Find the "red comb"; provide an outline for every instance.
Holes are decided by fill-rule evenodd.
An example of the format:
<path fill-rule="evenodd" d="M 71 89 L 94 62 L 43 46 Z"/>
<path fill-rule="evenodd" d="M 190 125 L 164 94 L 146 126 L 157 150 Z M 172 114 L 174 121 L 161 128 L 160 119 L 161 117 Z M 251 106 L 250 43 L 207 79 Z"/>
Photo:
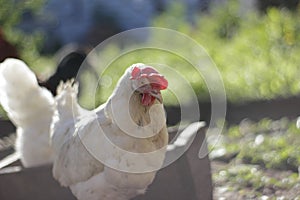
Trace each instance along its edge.
<path fill-rule="evenodd" d="M 160 74 L 156 70 L 149 66 L 147 66 L 139 67 L 135 66 L 132 71 L 131 74 L 131 79 L 138 79 L 143 77 L 148 78 L 153 88 L 156 89 L 163 90 L 167 88 L 168 86 L 168 81 Z"/>
<path fill-rule="evenodd" d="M 153 89 L 163 90 L 167 88 L 168 86 L 168 81 L 164 78 L 165 77 L 159 74 L 155 74 L 153 73 L 149 75 L 148 78 L 151 84 Z"/>
<path fill-rule="evenodd" d="M 132 71 L 131 74 L 130 80 L 131 79 L 137 79 L 138 77 L 141 73 L 140 67 L 139 69 L 137 66 L 135 66 Z"/>

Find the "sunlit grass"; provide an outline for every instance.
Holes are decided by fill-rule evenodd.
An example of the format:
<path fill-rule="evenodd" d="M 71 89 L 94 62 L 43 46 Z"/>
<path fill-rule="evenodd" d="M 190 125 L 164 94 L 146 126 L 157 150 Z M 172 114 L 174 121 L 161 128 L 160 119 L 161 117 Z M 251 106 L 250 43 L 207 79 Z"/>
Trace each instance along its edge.
<path fill-rule="evenodd" d="M 295 121 L 290 121 L 285 118 L 275 121 L 264 119 L 257 123 L 254 123 L 248 120 L 243 121 L 239 126 L 232 126 L 224 129 L 223 136 L 216 146 L 211 142 L 210 147 L 212 151 L 212 155 L 216 155 L 213 159 L 225 160 L 222 157 L 226 158 L 233 154 L 237 156 L 235 157 L 242 162 L 248 164 L 258 165 L 264 168 L 282 170 L 289 170 L 297 172 L 300 165 L 300 149 L 298 148 L 300 144 L 300 130 L 296 128 L 296 124 Z M 222 154 L 216 154 L 220 148 L 222 150 Z"/>
<path fill-rule="evenodd" d="M 276 120 L 264 119 L 256 123 L 249 120 L 245 120 L 238 125 L 230 126 L 225 128 L 221 138 L 217 142 L 215 136 L 211 135 L 208 138 L 210 153 L 210 157 L 213 162 L 220 161 L 223 163 L 221 167 L 213 173 L 213 180 L 216 186 L 243 197 L 244 198 L 257 198 L 265 195 L 275 197 L 282 193 L 282 196 L 288 195 L 287 199 L 293 198 L 297 196 L 294 191 L 298 186 L 300 182 L 298 168 L 300 164 L 299 140 L 300 136 L 300 130 L 296 128 L 295 120 L 291 121 L 283 117 L 281 120 Z M 276 191 L 280 192 L 275 194 Z"/>

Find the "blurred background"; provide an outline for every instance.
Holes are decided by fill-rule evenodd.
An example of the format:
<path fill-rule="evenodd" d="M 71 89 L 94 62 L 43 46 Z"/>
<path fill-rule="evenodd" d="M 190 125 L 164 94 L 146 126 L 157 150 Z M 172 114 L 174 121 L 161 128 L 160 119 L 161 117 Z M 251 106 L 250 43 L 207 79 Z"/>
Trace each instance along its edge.
<path fill-rule="evenodd" d="M 134 28 L 150 26 L 170 28 L 188 35 L 202 45 L 218 68 L 224 81 L 228 103 L 226 125 L 223 135 L 217 144 L 214 135 L 207 135 L 210 150 L 216 199 L 228 198 L 255 199 L 300 199 L 299 167 L 300 163 L 300 132 L 296 125 L 296 119 L 300 111 L 300 5 L 298 0 L 112 0 L 108 1 L 102 0 L 0 0 L 0 56 L 1 62 L 7 57 L 18 57 L 25 61 L 37 75 L 40 80 L 45 80 L 53 74 L 65 53 L 77 47 L 88 51 L 109 37 L 126 30 Z M 210 121 L 210 96 L 203 79 L 193 76 L 193 70 L 185 60 L 170 54 L 151 53 L 145 51 L 135 52 L 134 56 L 122 57 L 111 65 L 121 65 L 125 67 L 146 57 L 150 57 L 155 62 L 162 60 L 172 66 L 180 65 L 182 74 L 190 82 L 198 97 L 203 114 L 203 120 Z M 114 76 L 109 81 L 113 82 L 103 90 L 99 89 L 101 94 L 97 96 L 96 105 L 105 101 L 111 92 L 120 72 L 116 71 Z M 178 101 L 171 94 L 165 93 L 167 110 L 176 113 Z M 89 109 L 94 107 L 86 90 L 82 88 L 80 103 Z M 109 55 L 111 51 L 118 52 L 122 47 L 112 46 L 101 56 Z M 82 76 L 83 88 L 93 73 Z M 1 111 L 1 118 L 5 118 L 5 112 Z M 176 124 L 176 119 L 174 119 L 170 124 Z M 157 36 L 152 36 L 154 41 Z"/>

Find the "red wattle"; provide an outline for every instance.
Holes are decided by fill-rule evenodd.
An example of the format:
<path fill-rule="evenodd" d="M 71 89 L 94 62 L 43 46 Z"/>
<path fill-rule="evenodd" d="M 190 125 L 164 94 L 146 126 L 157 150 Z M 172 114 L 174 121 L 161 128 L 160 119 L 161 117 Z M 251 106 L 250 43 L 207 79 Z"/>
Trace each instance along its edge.
<path fill-rule="evenodd" d="M 152 96 L 148 93 L 143 93 L 142 96 L 142 100 L 141 101 L 144 106 L 149 106 L 153 104 L 155 100 L 155 97 Z"/>

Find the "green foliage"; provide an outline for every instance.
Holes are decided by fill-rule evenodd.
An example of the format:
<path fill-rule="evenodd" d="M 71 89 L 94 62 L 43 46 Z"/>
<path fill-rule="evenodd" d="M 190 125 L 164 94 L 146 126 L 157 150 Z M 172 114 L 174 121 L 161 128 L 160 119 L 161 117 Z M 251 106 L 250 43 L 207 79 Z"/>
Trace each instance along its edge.
<path fill-rule="evenodd" d="M 216 139 L 214 135 L 208 136 L 208 140 L 210 151 L 210 158 L 214 160 L 223 161 L 223 167 L 218 169 L 213 175 L 214 183 L 218 186 L 223 187 L 232 192 L 237 193 L 245 199 L 256 199 L 263 195 L 275 197 L 279 194 L 270 194 L 265 191 L 284 191 L 292 195 L 287 199 L 297 196 L 294 191 L 299 183 L 298 167 L 300 166 L 300 153 L 299 144 L 300 130 L 296 128 L 296 121 L 290 121 L 285 118 L 278 120 L 263 119 L 257 123 L 252 122 L 249 120 L 245 120 L 238 125 L 226 127 L 222 136 L 215 145 Z M 223 153 L 218 155 L 220 157 L 211 157 L 221 150 L 221 148 Z M 235 153 L 235 157 L 230 156 L 233 149 Z"/>
<path fill-rule="evenodd" d="M 40 56 L 39 51 L 43 42 L 42 38 L 42 34 L 37 31 L 30 33 L 26 33 L 19 29 L 17 26 L 25 12 L 29 12 L 35 14 L 39 12 L 41 7 L 44 3 L 44 0 L 24 0 L 26 1 L 18 0 L 14 0 L 10 1 L 4 0 L 0 0 L 0 6 L 1 4 L 0 13 L 0 20 L 1 28 L 4 34 L 8 41 L 15 45 L 18 50 L 20 54 L 21 58 L 29 63 L 33 63 Z"/>
<path fill-rule="evenodd" d="M 11 1 L 4 0 L 0 0 L 0 6 L 1 4 L 0 13 L 0 21 L 1 27 L 5 29 L 10 28 L 16 25 L 20 22 L 22 15 L 25 11 L 32 12 L 37 12 L 44 2 L 44 0 L 9 0 Z"/>
<path fill-rule="evenodd" d="M 264 15 L 252 11 L 248 13 L 242 13 L 236 0 L 232 0 L 228 4 L 224 4 L 215 7 L 208 13 L 199 15 L 196 20 L 196 26 L 189 24 L 186 20 L 185 13 L 185 9 L 182 5 L 177 3 L 171 4 L 170 9 L 158 16 L 153 22 L 153 26 L 169 28 L 176 30 L 189 36 L 205 48 L 218 68 L 223 79 L 228 100 L 232 102 L 236 102 L 284 97 L 296 95 L 300 94 L 300 86 L 299 82 L 300 72 L 299 68 L 300 58 L 300 24 L 296 22 L 300 21 L 300 13 L 272 8 Z M 97 90 L 96 99 L 96 105 L 106 100 L 111 93 L 118 79 L 126 67 L 136 62 L 153 63 L 163 63 L 173 67 L 188 81 L 195 91 L 199 99 L 206 101 L 211 97 L 203 78 L 201 78 L 201 74 L 195 73 L 193 66 L 180 55 L 175 55 L 171 53 L 157 50 L 144 49 L 128 53 L 117 58 L 111 63 L 107 72 L 112 81 L 109 87 L 100 86 Z M 112 45 L 103 52 L 101 52 L 102 59 L 122 51 L 122 47 Z M 165 93 L 166 104 L 178 104 L 176 97 L 169 92 Z M 161 35 L 153 33 L 150 37 L 148 42 L 164 41 Z M 192 50 L 187 46 L 173 41 L 167 44 L 172 48 L 172 45 L 182 46 L 182 51 L 188 52 Z M 170 83 L 177 87 L 181 88 L 181 82 L 177 81 L 175 77 L 168 77 Z M 90 98 L 82 98 L 81 102 L 88 107 L 94 107 L 95 105 L 91 106 Z"/>
<path fill-rule="evenodd" d="M 269 119 L 264 119 L 257 123 L 253 123 L 247 120 L 243 121 L 239 126 L 235 126 L 229 127 L 224 130 L 224 136 L 217 146 L 211 146 L 212 153 L 219 150 L 217 149 L 223 148 L 224 155 L 221 155 L 222 157 L 227 156 L 234 151 L 236 154 L 238 159 L 247 164 L 252 164 L 259 165 L 262 167 L 270 169 L 287 170 L 291 170 L 298 173 L 298 166 L 300 166 L 300 151 L 299 147 L 300 143 L 299 139 L 300 135 L 300 130 L 296 128 L 296 123 L 293 121 L 289 121 L 285 118 L 280 119 L 282 120 L 273 121 Z"/>
<path fill-rule="evenodd" d="M 294 122 L 287 129 L 279 130 L 273 134 L 269 135 L 264 134 L 259 136 L 264 140 L 258 145 L 255 139 L 246 144 L 239 154 L 239 156 L 245 163 L 258 164 L 263 166 L 267 168 L 270 168 L 282 170 L 291 170 L 297 172 L 300 165 L 300 151 L 298 147 L 300 145 L 299 138 L 300 131 L 294 128 Z"/>
<path fill-rule="evenodd" d="M 299 66 L 300 60 L 300 25 L 298 22 L 300 19 L 300 12 L 292 12 L 282 9 L 281 10 L 273 8 L 268 10 L 265 16 L 254 12 L 241 14 L 236 0 L 229 3 L 215 8 L 208 14 L 198 15 L 197 26 L 193 27 L 183 20 L 185 17 L 178 18 L 178 9 L 172 8 L 154 21 L 154 26 L 161 26 L 171 28 L 182 32 L 190 36 L 194 39 L 206 49 L 219 69 L 223 78 L 228 98 L 231 101 L 237 101 L 275 98 L 281 96 L 290 96 L 299 94 L 300 90 L 299 78 L 300 74 Z M 171 19 L 176 20 L 177 23 L 172 23 Z"/>
<path fill-rule="evenodd" d="M 264 189 L 285 189 L 289 190 L 298 183 L 298 179 L 297 174 L 289 173 L 284 177 L 280 177 L 280 175 L 271 176 L 274 173 L 266 173 L 260 168 L 258 166 L 241 164 L 242 165 L 231 165 L 227 168 L 222 170 L 218 173 L 213 176 L 214 181 L 223 183 L 231 186 L 231 190 L 235 191 L 244 192 L 248 195 L 262 196 Z"/>

